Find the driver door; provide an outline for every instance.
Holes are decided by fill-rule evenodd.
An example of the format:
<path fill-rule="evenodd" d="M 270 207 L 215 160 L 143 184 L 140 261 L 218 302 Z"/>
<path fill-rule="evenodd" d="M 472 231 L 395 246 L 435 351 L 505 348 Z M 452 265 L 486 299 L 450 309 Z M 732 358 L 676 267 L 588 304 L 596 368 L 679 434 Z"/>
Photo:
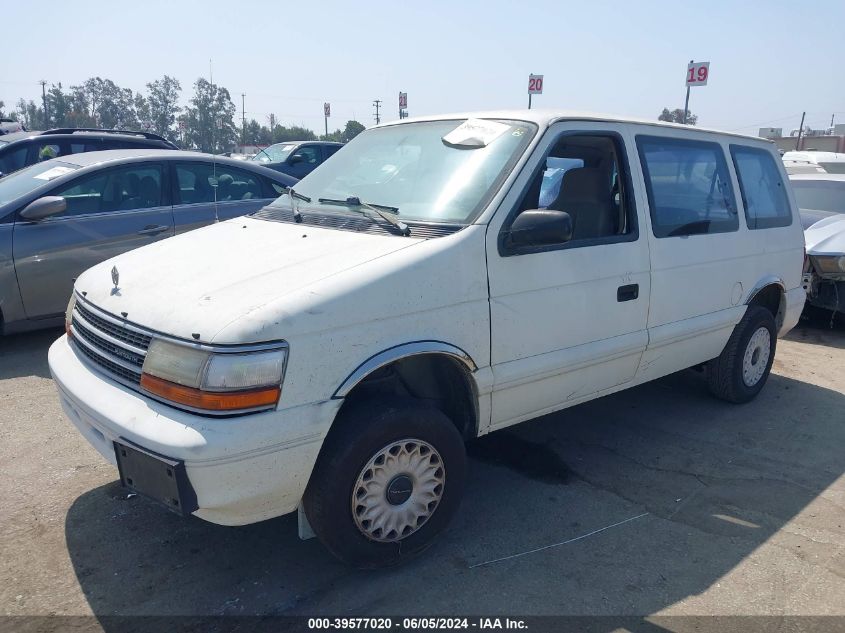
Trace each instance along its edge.
<path fill-rule="evenodd" d="M 553 125 L 544 136 L 488 227 L 487 240 L 491 326 L 491 363 L 494 377 L 491 429 L 499 428 L 578 403 L 633 379 L 648 341 L 646 326 L 650 288 L 648 241 L 639 228 L 645 225 L 634 189 L 629 165 L 636 159 L 623 124 L 566 122 Z M 567 212 L 572 217 L 573 237 L 564 243 L 520 249 L 507 244 L 509 224 L 524 210 L 540 208 Z"/>

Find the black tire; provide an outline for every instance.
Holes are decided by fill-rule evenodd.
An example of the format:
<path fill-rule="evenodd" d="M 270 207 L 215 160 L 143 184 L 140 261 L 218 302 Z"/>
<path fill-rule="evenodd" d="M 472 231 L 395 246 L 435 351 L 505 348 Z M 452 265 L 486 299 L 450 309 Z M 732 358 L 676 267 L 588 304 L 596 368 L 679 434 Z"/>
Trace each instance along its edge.
<path fill-rule="evenodd" d="M 352 404 L 343 410 L 331 430 L 322 448 L 303 498 L 304 511 L 314 532 L 331 553 L 346 563 L 361 568 L 385 567 L 405 561 L 424 551 L 448 524 L 458 508 L 463 492 L 466 475 L 466 454 L 463 439 L 450 419 L 439 410 L 410 399 L 368 400 Z M 442 460 L 444 470 L 441 496 L 430 514 L 414 532 L 391 542 L 373 540 L 360 529 L 353 514 L 352 494 L 365 466 L 385 448 L 398 441 L 407 439 L 419 440 L 434 448 L 437 454 L 435 462 Z"/>
<path fill-rule="evenodd" d="M 745 403 L 756 397 L 767 381 L 775 355 L 777 340 L 777 334 L 774 318 L 770 311 L 760 306 L 753 305 L 748 307 L 747 311 L 735 328 L 729 340 L 720 356 L 708 362 L 706 367 L 708 386 L 712 394 L 721 399 L 735 403 Z M 757 371 L 762 368 L 763 372 L 753 384 L 747 384 L 743 374 L 744 360 L 753 336 L 762 328 L 768 331 L 769 339 L 769 354 L 763 366 L 756 367 Z M 752 362 L 755 357 L 751 349 Z M 763 359 L 758 355 L 758 362 Z M 759 349 L 758 344 L 752 347 Z"/>

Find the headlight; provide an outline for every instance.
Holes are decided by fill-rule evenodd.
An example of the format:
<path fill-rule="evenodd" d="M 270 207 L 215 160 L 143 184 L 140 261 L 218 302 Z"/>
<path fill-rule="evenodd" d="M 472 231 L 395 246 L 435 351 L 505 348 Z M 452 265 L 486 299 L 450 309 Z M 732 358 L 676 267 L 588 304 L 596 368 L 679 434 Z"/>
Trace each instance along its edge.
<path fill-rule="evenodd" d="M 834 256 L 814 256 L 813 259 L 818 273 L 832 273 L 834 274 L 845 273 L 845 256 L 832 255 Z"/>
<path fill-rule="evenodd" d="M 279 401 L 288 349 L 281 347 L 265 350 L 231 350 L 219 351 L 198 345 L 182 344 L 154 338 L 149 346 L 142 370 L 141 387 L 151 394 L 180 405 L 211 412 L 233 412 L 271 408 Z"/>
<path fill-rule="evenodd" d="M 76 300 L 76 295 L 74 290 L 72 293 L 66 310 L 65 317 L 65 330 L 67 335 L 71 337 L 71 332 L 72 314 L 75 306 Z"/>

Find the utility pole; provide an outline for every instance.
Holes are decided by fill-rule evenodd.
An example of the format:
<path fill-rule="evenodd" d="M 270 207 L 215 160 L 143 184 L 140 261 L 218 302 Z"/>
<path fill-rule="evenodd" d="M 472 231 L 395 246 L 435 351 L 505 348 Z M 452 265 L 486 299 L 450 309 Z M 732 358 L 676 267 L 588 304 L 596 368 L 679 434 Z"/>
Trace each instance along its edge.
<path fill-rule="evenodd" d="M 246 138 L 245 117 L 245 93 L 242 93 L 242 145 L 246 145 Z"/>
<path fill-rule="evenodd" d="M 802 136 L 806 112 L 803 112 L 796 142 L 795 150 L 799 150 Z"/>
<path fill-rule="evenodd" d="M 373 104 L 375 109 L 374 118 L 377 126 L 380 122 L 380 113 L 379 111 L 382 101 L 377 99 L 372 102 L 374 103 Z"/>
<path fill-rule="evenodd" d="M 44 115 L 44 122 L 45 128 L 48 126 L 49 116 L 46 98 L 46 80 L 41 79 L 39 83 L 41 84 L 42 88 L 42 99 Z"/>

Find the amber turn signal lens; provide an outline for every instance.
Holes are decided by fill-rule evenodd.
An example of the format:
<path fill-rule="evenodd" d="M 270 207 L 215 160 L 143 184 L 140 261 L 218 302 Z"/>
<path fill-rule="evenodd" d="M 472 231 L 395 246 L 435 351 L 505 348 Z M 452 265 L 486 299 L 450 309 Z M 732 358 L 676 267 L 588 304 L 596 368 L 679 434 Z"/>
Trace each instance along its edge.
<path fill-rule="evenodd" d="M 280 387 L 267 387 L 242 391 L 222 392 L 209 392 L 181 385 L 147 374 L 143 372 L 140 383 L 141 387 L 150 393 L 175 403 L 185 405 L 192 408 L 213 411 L 232 411 L 250 409 L 275 405 L 278 401 L 280 394 Z"/>

